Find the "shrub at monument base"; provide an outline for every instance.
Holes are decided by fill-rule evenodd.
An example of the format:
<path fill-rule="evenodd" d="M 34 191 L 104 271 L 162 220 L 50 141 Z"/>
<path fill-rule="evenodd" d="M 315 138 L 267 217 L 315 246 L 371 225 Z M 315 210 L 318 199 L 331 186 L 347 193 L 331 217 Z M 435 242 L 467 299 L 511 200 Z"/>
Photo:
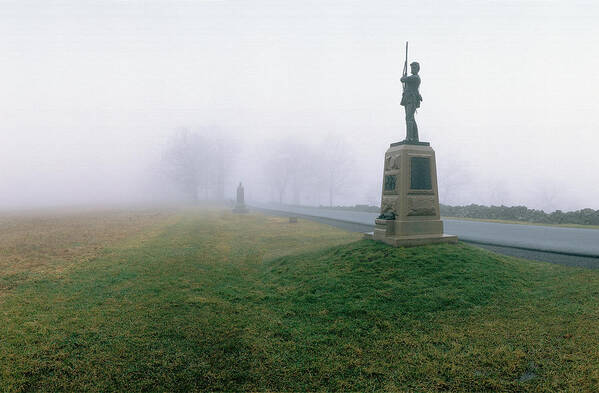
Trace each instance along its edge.
<path fill-rule="evenodd" d="M 599 380 L 599 290 L 599 272 L 504 257 L 465 245 L 441 245 L 402 249 L 367 241 L 355 241 L 360 236 L 306 221 L 290 224 L 287 219 L 250 214 L 238 215 L 213 209 L 168 213 L 143 228 L 80 260 L 54 256 L 51 267 L 16 276 L 0 272 L 0 290 L 0 391 L 83 391 L 304 390 L 525 391 L 593 391 Z M 15 237 L 14 243 L 25 250 L 23 239 Z"/>

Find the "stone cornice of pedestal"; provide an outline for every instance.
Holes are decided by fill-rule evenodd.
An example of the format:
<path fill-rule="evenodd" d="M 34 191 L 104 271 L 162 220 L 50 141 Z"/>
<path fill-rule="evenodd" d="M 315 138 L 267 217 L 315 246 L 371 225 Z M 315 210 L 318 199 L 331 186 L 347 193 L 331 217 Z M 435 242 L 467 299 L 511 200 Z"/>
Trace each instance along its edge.
<path fill-rule="evenodd" d="M 429 142 L 411 141 L 404 140 L 399 142 L 391 143 L 390 146 L 391 147 L 402 145 L 406 145 L 425 146 L 430 146 L 430 144 Z"/>

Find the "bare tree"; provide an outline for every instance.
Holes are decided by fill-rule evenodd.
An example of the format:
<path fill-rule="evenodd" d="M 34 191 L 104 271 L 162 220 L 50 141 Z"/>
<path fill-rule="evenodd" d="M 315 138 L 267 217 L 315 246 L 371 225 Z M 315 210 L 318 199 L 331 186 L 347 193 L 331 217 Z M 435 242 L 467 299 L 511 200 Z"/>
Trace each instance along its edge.
<path fill-rule="evenodd" d="M 264 163 L 264 169 L 263 173 L 267 176 L 267 182 L 277 195 L 278 203 L 283 204 L 286 194 L 291 193 L 291 202 L 297 204 L 301 204 L 301 195 L 310 180 L 310 150 L 307 145 L 294 141 L 289 140 L 276 143 L 271 149 L 272 153 L 271 158 Z"/>
<path fill-rule="evenodd" d="M 283 203 L 284 197 L 292 176 L 293 168 L 292 158 L 289 151 L 282 146 L 279 146 L 277 150 L 273 152 L 272 157 L 265 162 L 264 174 L 267 176 L 268 182 L 277 195 L 279 205 Z"/>
<path fill-rule="evenodd" d="M 203 173 L 202 168 L 204 158 L 205 142 L 198 135 L 191 132 L 187 128 L 183 128 L 176 131 L 170 139 L 163 153 L 162 159 L 163 165 L 163 173 L 185 194 L 193 200 L 197 200 L 199 188 L 203 181 L 202 177 Z"/>
<path fill-rule="evenodd" d="M 535 200 L 537 205 L 541 206 L 541 208 L 550 212 L 555 210 L 559 207 L 558 200 L 558 196 L 560 195 L 560 191 L 553 179 L 541 179 L 544 181 L 539 181 L 536 185 Z"/>
<path fill-rule="evenodd" d="M 320 195 L 324 193 L 327 197 L 329 205 L 333 205 L 334 200 L 347 189 L 348 182 L 354 160 L 349 151 L 343 138 L 338 136 L 328 136 L 320 146 L 316 148 L 304 143 L 299 143 L 295 140 L 280 142 L 272 147 L 272 157 L 265 163 L 264 172 L 272 189 L 276 192 L 279 203 L 283 203 L 287 194 L 291 191 L 291 203 L 298 204 L 302 203 L 302 196 L 306 197 L 309 192 L 314 200 L 320 201 Z"/>
<path fill-rule="evenodd" d="M 203 127 L 194 132 L 186 128 L 179 129 L 173 134 L 163 152 L 162 163 L 163 172 L 182 192 L 193 200 L 198 200 L 201 194 L 203 198 L 223 200 L 225 187 L 234 157 L 230 145 L 220 129 L 213 127 Z"/>
<path fill-rule="evenodd" d="M 324 141 L 321 151 L 323 156 L 321 170 L 317 173 L 320 173 L 320 184 L 325 188 L 328 198 L 329 206 L 333 206 L 334 199 L 345 192 L 349 184 L 350 177 L 354 163 L 354 159 L 343 136 L 329 134 Z"/>
<path fill-rule="evenodd" d="M 303 197 L 309 188 L 314 188 L 316 179 L 318 178 L 317 173 L 320 168 L 316 164 L 318 161 L 318 155 L 313 147 L 304 143 L 295 143 L 290 150 L 290 164 L 289 162 L 291 181 L 292 203 L 296 205 L 300 205 Z"/>
<path fill-rule="evenodd" d="M 465 162 L 457 158 L 446 157 L 437 162 L 438 166 L 439 180 L 438 189 L 439 187 L 439 195 L 441 202 L 449 205 L 462 203 L 464 195 L 468 194 L 468 188 L 472 183 L 472 176 L 470 170 L 470 166 Z"/>
<path fill-rule="evenodd" d="M 225 200 L 225 189 L 226 185 L 229 180 L 230 172 L 236 156 L 233 145 L 223 130 L 217 127 L 204 127 L 199 130 L 200 134 L 205 136 L 209 141 L 207 155 L 210 161 L 206 163 L 206 169 L 209 174 L 206 186 L 208 189 L 208 193 L 212 195 L 216 200 Z"/>

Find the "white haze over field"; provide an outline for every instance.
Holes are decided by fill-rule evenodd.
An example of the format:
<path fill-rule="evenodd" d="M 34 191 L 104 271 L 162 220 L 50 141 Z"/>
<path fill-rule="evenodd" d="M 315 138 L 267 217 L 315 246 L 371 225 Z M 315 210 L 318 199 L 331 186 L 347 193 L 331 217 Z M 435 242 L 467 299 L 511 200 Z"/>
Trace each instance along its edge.
<path fill-rule="evenodd" d="M 322 147 L 335 138 L 343 142 L 349 173 L 333 204 L 379 204 L 384 152 L 389 144 L 405 138 L 404 109 L 399 105 L 405 41 L 410 41 L 410 61 L 420 61 L 423 103 L 417 115 L 421 141 L 430 141 L 437 154 L 441 202 L 452 204 L 515 204 L 548 210 L 599 209 L 599 3 L 563 1 L 362 1 L 340 0 L 298 1 L 70 1 L 3 1 L 0 8 L 0 209 L 64 205 L 151 202 L 174 196 L 158 174 L 162 153 L 177 129 L 208 130 L 232 146 L 224 192 L 232 199 L 237 181 L 244 180 L 247 200 L 277 200 L 263 167 L 280 146 L 306 145 L 323 157 L 330 153 Z M 328 197 L 304 191 L 300 203 L 328 204 Z M 293 202 L 288 191 L 283 201 Z"/>

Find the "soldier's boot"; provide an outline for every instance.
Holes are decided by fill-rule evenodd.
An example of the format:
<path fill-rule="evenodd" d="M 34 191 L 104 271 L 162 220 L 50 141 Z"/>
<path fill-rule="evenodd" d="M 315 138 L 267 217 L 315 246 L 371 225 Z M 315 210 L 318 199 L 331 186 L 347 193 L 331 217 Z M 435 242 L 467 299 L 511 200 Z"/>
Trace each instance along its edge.
<path fill-rule="evenodd" d="M 409 141 L 417 141 L 418 139 L 416 125 L 415 121 L 411 120 L 407 120 L 407 131 L 406 140 Z"/>
<path fill-rule="evenodd" d="M 415 120 L 413 120 L 412 123 L 413 123 L 412 130 L 412 140 L 415 141 L 419 141 L 418 130 L 417 124 Z"/>

